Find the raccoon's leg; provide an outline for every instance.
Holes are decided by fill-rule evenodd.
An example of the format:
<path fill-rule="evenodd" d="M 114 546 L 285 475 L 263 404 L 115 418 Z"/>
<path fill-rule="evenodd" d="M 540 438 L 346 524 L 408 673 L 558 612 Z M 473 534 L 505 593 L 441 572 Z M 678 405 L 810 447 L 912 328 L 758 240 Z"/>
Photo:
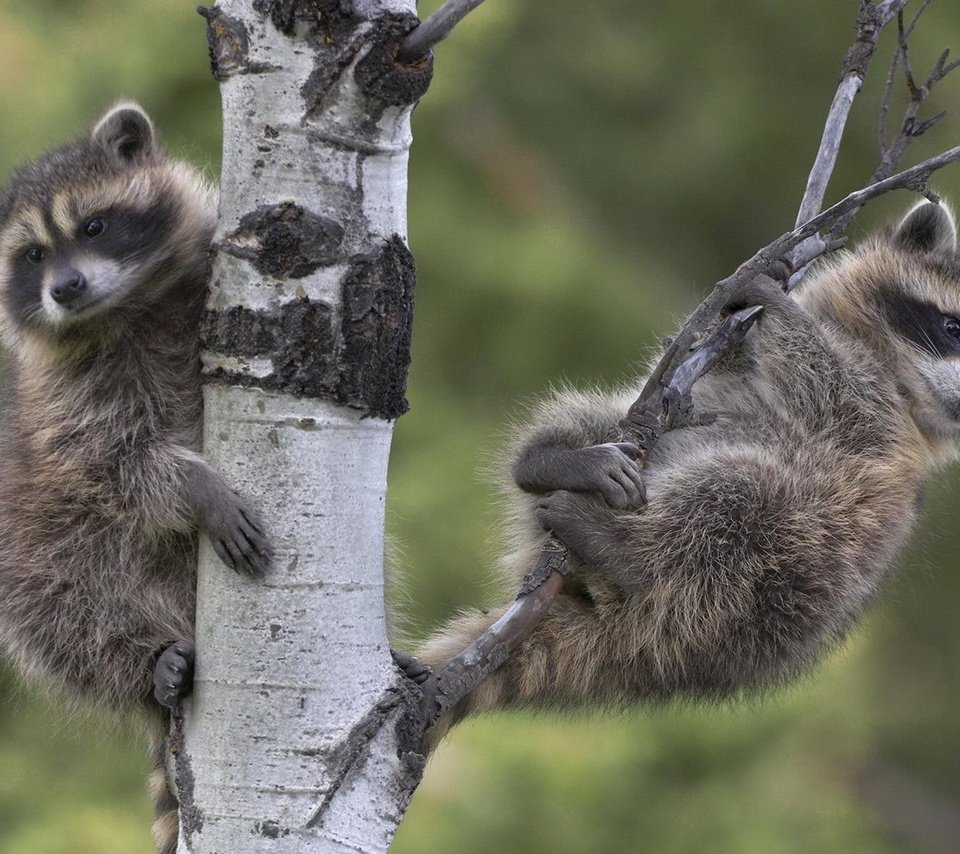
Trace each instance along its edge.
<path fill-rule="evenodd" d="M 731 297 L 728 308 L 734 310 L 750 305 L 764 305 L 764 310 L 743 348 L 754 356 L 755 369 L 793 417 L 819 433 L 827 423 L 831 426 L 831 433 L 839 441 L 853 447 L 879 449 L 889 446 L 888 413 L 897 409 L 896 391 L 871 382 L 864 374 L 862 366 L 873 358 L 865 353 L 839 352 L 825 335 L 820 325 L 797 300 L 784 292 L 776 282 L 766 277 L 757 277 Z"/>
<path fill-rule="evenodd" d="M 636 445 L 629 443 L 606 443 L 579 449 L 566 449 L 542 442 L 527 447 L 514 463 L 513 476 L 518 486 L 526 492 L 544 494 L 559 490 L 599 493 L 610 507 L 620 508 L 640 506 L 645 500 L 645 489 L 638 461 L 641 452 Z"/>
<path fill-rule="evenodd" d="M 154 697 L 161 706 L 172 709 L 191 693 L 193 684 L 195 653 L 195 645 L 193 641 L 181 640 L 167 647 L 160 655 L 154 668 Z"/>
<path fill-rule="evenodd" d="M 272 546 L 257 515 L 243 503 L 217 472 L 199 457 L 192 455 L 182 479 L 185 501 L 198 526 L 209 538 L 217 554 L 225 564 L 235 570 L 260 575 L 268 569 L 273 553 Z"/>

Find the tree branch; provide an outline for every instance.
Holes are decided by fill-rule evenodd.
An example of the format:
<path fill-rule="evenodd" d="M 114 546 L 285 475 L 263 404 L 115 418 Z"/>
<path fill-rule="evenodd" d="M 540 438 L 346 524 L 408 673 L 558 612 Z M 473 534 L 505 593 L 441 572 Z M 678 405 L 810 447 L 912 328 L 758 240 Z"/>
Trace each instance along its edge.
<path fill-rule="evenodd" d="M 461 20 L 470 12 L 481 4 L 484 0 L 450 0 L 408 34 L 402 42 L 397 57 L 398 61 L 405 64 L 413 63 L 426 55 L 432 47 L 447 37 Z"/>
<path fill-rule="evenodd" d="M 858 23 L 857 38 L 845 57 L 840 83 L 830 108 L 815 161 L 810 171 L 805 191 L 798 213 L 796 225 L 800 225 L 813 217 L 821 210 L 827 187 L 835 165 L 842 137 L 853 101 L 862 87 L 865 73 L 875 51 L 880 34 L 894 14 L 901 14 L 907 0 L 893 0 L 876 5 L 871 2 L 862 2 Z"/>
<path fill-rule="evenodd" d="M 881 32 L 894 15 L 902 16 L 902 10 L 908 0 L 896 0 L 875 4 L 870 0 L 862 0 L 857 23 L 857 38 L 845 56 L 840 81 L 826 120 L 819 148 L 810 172 L 796 220 L 797 227 L 814 217 L 822 208 L 828 184 L 833 172 L 846 124 L 854 99 L 862 87 L 866 71 L 873 56 Z M 801 245 L 795 254 L 799 256 L 820 248 L 822 240 L 817 234 L 807 239 L 810 245 Z M 885 123 L 885 109 L 889 103 L 886 97 L 881 110 L 881 122 Z M 795 257 L 790 258 L 795 269 L 803 269 Z"/>
<path fill-rule="evenodd" d="M 898 44 L 888 75 L 881 107 L 877 135 L 881 155 L 879 165 L 870 178 L 870 183 L 884 180 L 893 174 L 898 167 L 908 146 L 936 124 L 947 113 L 944 109 L 926 119 L 919 119 L 918 114 L 936 85 L 960 65 L 958 62 L 948 63 L 949 49 L 942 52 L 922 87 L 916 84 L 909 57 L 908 40 L 921 16 L 933 0 L 925 0 L 909 24 L 905 26 L 902 9 L 898 14 Z M 886 137 L 886 121 L 897 70 L 901 65 L 910 98 L 897 133 L 889 141 Z M 860 209 L 854 208 L 838 221 L 831 230 L 830 238 L 835 239 L 843 235 Z"/>

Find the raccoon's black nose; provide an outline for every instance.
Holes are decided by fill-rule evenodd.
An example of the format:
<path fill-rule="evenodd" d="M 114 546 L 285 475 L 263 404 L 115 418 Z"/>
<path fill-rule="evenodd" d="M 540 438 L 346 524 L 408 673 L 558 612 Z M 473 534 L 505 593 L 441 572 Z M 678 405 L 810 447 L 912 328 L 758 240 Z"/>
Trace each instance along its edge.
<path fill-rule="evenodd" d="M 56 303 L 64 305 L 72 301 L 85 291 L 87 287 L 86 279 L 79 271 L 70 270 L 60 274 L 51 287 L 51 296 Z"/>

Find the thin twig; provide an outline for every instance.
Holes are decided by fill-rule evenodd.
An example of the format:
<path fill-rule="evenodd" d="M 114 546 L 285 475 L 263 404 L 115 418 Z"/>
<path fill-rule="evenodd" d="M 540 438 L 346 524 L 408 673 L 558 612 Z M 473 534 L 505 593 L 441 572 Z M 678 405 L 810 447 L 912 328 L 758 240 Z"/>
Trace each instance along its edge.
<path fill-rule="evenodd" d="M 409 64 L 425 56 L 432 47 L 448 36 L 459 22 L 470 12 L 481 4 L 484 0 L 449 0 L 444 5 L 408 34 L 402 42 L 397 57 L 399 62 Z"/>
<path fill-rule="evenodd" d="M 886 147 L 887 129 L 887 121 L 892 94 L 895 86 L 900 58 L 900 52 L 898 48 L 894 51 L 885 84 L 884 92 L 878 116 L 877 133 L 878 147 L 882 155 Z"/>
<path fill-rule="evenodd" d="M 925 0 L 923 2 L 907 27 L 905 33 L 905 37 L 909 38 L 912 34 L 917 24 L 924 13 L 934 0 Z"/>

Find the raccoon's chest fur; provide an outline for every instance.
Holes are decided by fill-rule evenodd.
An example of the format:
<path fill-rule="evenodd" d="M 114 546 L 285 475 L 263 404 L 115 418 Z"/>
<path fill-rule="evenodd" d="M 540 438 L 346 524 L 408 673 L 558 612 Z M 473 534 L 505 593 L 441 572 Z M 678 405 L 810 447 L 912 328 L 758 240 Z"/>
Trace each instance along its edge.
<path fill-rule="evenodd" d="M 104 355 L 80 373 L 25 376 L 14 363 L 0 442 L 0 641 L 24 671 L 62 689 L 64 698 L 86 697 L 107 705 L 136 702 L 149 695 L 150 658 L 170 639 L 192 636 L 197 538 L 178 502 L 176 448 L 195 448 L 199 441 L 200 399 L 197 372 L 189 354 L 182 358 L 143 351 L 120 351 Z"/>
<path fill-rule="evenodd" d="M 165 553 L 178 535 L 190 534 L 178 521 L 183 514 L 176 505 L 174 446 L 196 449 L 199 442 L 200 395 L 195 366 L 186 358 L 159 358 L 157 353 L 117 350 L 98 358 L 74 375 L 17 376 L 13 412 L 0 436 L 2 444 L 0 487 L 0 529 L 16 529 L 16 540 L 35 554 L 81 562 L 84 552 L 110 543 L 112 553 L 129 565 L 140 563 L 156 548 Z"/>

